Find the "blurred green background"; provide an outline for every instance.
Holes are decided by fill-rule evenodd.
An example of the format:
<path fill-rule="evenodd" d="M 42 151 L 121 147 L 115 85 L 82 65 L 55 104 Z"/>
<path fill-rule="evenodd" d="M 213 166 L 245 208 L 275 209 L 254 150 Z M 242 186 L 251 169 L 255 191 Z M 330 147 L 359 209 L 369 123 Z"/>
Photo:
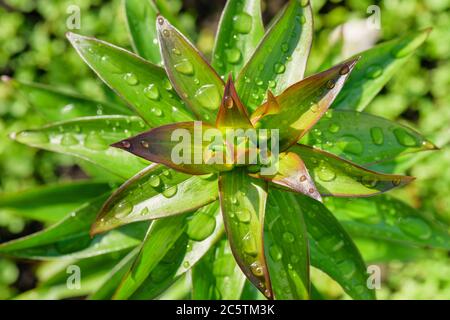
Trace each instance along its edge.
<path fill-rule="evenodd" d="M 311 0 L 316 13 L 315 19 L 316 37 L 311 56 L 310 71 L 318 67 L 333 46 L 329 35 L 345 22 L 368 18 L 367 7 L 377 4 L 381 9 L 381 28 L 374 39 L 378 41 L 389 40 L 409 31 L 433 27 L 430 38 L 420 51 L 388 85 L 366 111 L 404 123 L 418 130 L 443 149 L 439 152 L 424 154 L 408 165 L 408 173 L 418 178 L 416 182 L 394 194 L 416 207 L 450 224 L 450 146 L 450 0 L 354 0 L 340 1 Z M 0 5 L 0 74 L 24 80 L 49 84 L 101 100 L 116 99 L 112 93 L 99 81 L 78 56 L 65 39 L 68 5 L 78 5 L 81 10 L 81 29 L 75 32 L 96 37 L 131 50 L 121 0 L 1 0 Z M 29 148 L 10 141 L 7 136 L 11 132 L 39 126 L 44 122 L 28 103 L 26 97 L 21 95 L 6 83 L 1 82 L 0 90 L 0 193 L 17 191 L 55 181 L 84 178 L 85 173 L 68 157 Z M 388 299 L 450 299 L 450 261 L 448 252 L 426 250 L 419 255 L 398 255 L 397 261 L 380 264 L 383 271 L 383 283 L 378 297 Z M 217 23 L 226 0 L 158 0 L 159 4 L 179 17 L 181 27 L 207 56 L 211 54 Z M 0 299 L 5 299 L 34 286 L 34 265 L 24 262 L 16 263 L 0 257 Z M 42 227 L 36 222 L 24 220 L 13 212 L 0 211 L 0 243 L 38 230 Z M 344 298 L 341 289 L 323 275 L 313 274 L 317 285 L 327 298 Z M 264 18 L 267 22 L 277 13 L 286 0 L 263 1 Z M 371 258 L 370 247 L 360 242 L 361 249 L 369 247 L 365 256 Z"/>

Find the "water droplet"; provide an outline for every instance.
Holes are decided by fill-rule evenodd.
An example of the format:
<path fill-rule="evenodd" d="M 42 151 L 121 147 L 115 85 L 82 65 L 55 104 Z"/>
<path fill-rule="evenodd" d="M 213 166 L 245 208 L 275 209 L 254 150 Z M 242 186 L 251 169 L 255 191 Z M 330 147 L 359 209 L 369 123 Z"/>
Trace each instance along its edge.
<path fill-rule="evenodd" d="M 251 213 L 248 209 L 244 208 L 241 208 L 243 209 L 237 211 L 236 214 L 237 217 L 239 221 L 245 223 L 249 223 L 251 219 Z"/>
<path fill-rule="evenodd" d="M 212 84 L 208 84 L 203 86 L 196 91 L 195 97 L 203 107 L 204 107 L 211 110 L 215 110 L 219 108 L 220 104 L 220 100 L 221 98 L 218 90 L 216 86 Z"/>
<path fill-rule="evenodd" d="M 269 88 L 273 89 L 273 87 L 274 89 L 277 85 L 276 81 L 272 80 L 271 79 L 268 83 Z"/>
<path fill-rule="evenodd" d="M 156 188 L 160 186 L 161 184 L 161 180 L 159 176 L 157 175 L 152 176 L 149 180 L 149 184 L 154 188 Z"/>
<path fill-rule="evenodd" d="M 251 271 L 254 275 L 258 277 L 262 277 L 264 275 L 264 271 L 263 268 L 260 263 L 256 261 L 257 262 L 252 263 L 250 266 Z"/>
<path fill-rule="evenodd" d="M 294 242 L 295 238 L 293 234 L 289 232 L 285 232 L 284 234 L 283 232 L 283 240 L 288 243 L 292 243 Z"/>
<path fill-rule="evenodd" d="M 282 252 L 280 248 L 276 245 L 270 246 L 269 253 L 271 257 L 274 261 L 280 261 L 282 258 Z"/>
<path fill-rule="evenodd" d="M 316 168 L 315 171 L 320 180 L 324 181 L 325 182 L 330 182 L 335 180 L 336 178 L 336 174 L 334 170 L 327 165 L 326 164 L 322 164 L 322 165 Z"/>
<path fill-rule="evenodd" d="M 121 69 L 116 65 L 114 63 L 111 59 L 111 58 L 105 55 L 106 56 L 102 56 L 101 61 L 107 70 L 113 73 L 118 74 L 116 73 L 121 73 Z"/>
<path fill-rule="evenodd" d="M 304 182 L 307 181 L 307 177 L 304 175 L 303 174 L 300 178 L 300 182 Z"/>
<path fill-rule="evenodd" d="M 170 37 L 170 31 L 166 29 L 164 30 L 163 31 L 163 35 L 166 37 Z"/>
<path fill-rule="evenodd" d="M 165 24 L 164 23 L 164 19 L 161 17 L 158 18 L 158 23 L 161 25 Z"/>
<path fill-rule="evenodd" d="M 362 154 L 364 148 L 360 140 L 357 138 L 353 136 L 342 136 L 337 143 L 338 147 L 344 151 L 350 153 L 354 155 L 358 155 Z"/>
<path fill-rule="evenodd" d="M 255 240 L 253 236 L 249 233 L 244 236 L 242 244 L 243 246 L 244 251 L 248 254 L 254 256 L 256 256 L 258 252 L 257 251 L 257 245 Z"/>
<path fill-rule="evenodd" d="M 241 53 L 238 49 L 234 48 L 229 48 L 231 49 L 226 49 L 225 52 L 227 62 L 231 64 L 237 64 L 241 59 L 242 55 Z"/>
<path fill-rule="evenodd" d="M 176 185 L 171 187 L 170 187 L 164 190 L 162 194 L 167 198 L 171 198 L 176 195 L 176 194 L 178 190 Z"/>
<path fill-rule="evenodd" d="M 161 117 L 163 114 L 162 110 L 159 108 L 154 107 L 154 108 L 151 109 L 151 112 L 157 117 Z"/>
<path fill-rule="evenodd" d="M 400 229 L 409 236 L 423 240 L 429 239 L 432 235 L 432 231 L 429 225 L 423 220 L 419 218 L 411 217 L 407 217 L 400 220 L 399 225 Z"/>
<path fill-rule="evenodd" d="M 79 142 L 74 135 L 73 135 L 69 133 L 65 133 L 67 134 L 64 134 L 61 140 L 61 145 L 64 146 L 70 146 L 77 145 Z"/>
<path fill-rule="evenodd" d="M 402 145 L 408 147 L 413 147 L 418 146 L 418 142 L 414 136 L 413 136 L 403 128 L 398 128 L 394 130 L 394 134 L 398 142 Z"/>
<path fill-rule="evenodd" d="M 334 236 L 328 236 L 319 240 L 319 243 L 320 245 L 328 250 L 335 252 L 340 250 L 345 245 L 343 241 L 338 239 Z"/>
<path fill-rule="evenodd" d="M 276 63 L 274 66 L 274 69 L 275 73 L 279 74 L 283 74 L 286 70 L 286 66 L 284 64 L 280 63 Z"/>
<path fill-rule="evenodd" d="M 139 143 L 141 143 L 141 146 L 147 149 L 150 147 L 149 143 L 147 141 L 143 140 Z"/>
<path fill-rule="evenodd" d="M 338 266 L 338 270 L 339 268 L 342 272 L 345 278 L 349 279 L 352 278 L 356 271 L 356 267 L 354 263 L 353 262 L 349 260 L 345 260 L 345 261 L 339 263 Z"/>
<path fill-rule="evenodd" d="M 340 69 L 339 74 L 341 75 L 345 75 L 349 73 L 350 71 L 350 69 L 348 65 L 345 65 Z"/>
<path fill-rule="evenodd" d="M 144 216 L 148 215 L 149 211 L 150 210 L 146 207 L 144 207 L 139 214 L 142 216 Z"/>
<path fill-rule="evenodd" d="M 122 147 L 127 149 L 131 148 L 131 143 L 128 141 L 125 140 L 121 142 Z"/>
<path fill-rule="evenodd" d="M 327 89 L 329 89 L 330 90 L 335 88 L 336 82 L 333 80 L 329 80 L 326 85 Z"/>
<path fill-rule="evenodd" d="M 150 99 L 153 100 L 159 100 L 160 96 L 160 92 L 158 88 L 155 84 L 150 84 L 149 86 L 144 89 L 144 95 Z"/>
<path fill-rule="evenodd" d="M 127 73 L 124 75 L 124 79 L 129 85 L 134 86 L 138 84 L 139 82 L 139 81 L 135 74 L 130 72 L 131 73 Z"/>
<path fill-rule="evenodd" d="M 310 109 L 311 112 L 315 113 L 319 111 L 320 109 L 320 107 L 318 103 L 312 103 Z"/>
<path fill-rule="evenodd" d="M 192 63 L 187 60 L 184 60 L 175 65 L 175 70 L 184 75 L 186 75 L 190 76 L 194 74 L 194 68 L 192 64 Z"/>
<path fill-rule="evenodd" d="M 192 219 L 188 223 L 187 234 L 191 240 L 198 241 L 202 241 L 209 237 L 214 231 L 216 227 L 216 220 L 211 216 L 205 213 L 201 212 L 194 215 Z"/>
<path fill-rule="evenodd" d="M 35 132 L 31 131 L 26 131 L 28 132 L 22 132 L 17 135 L 16 138 L 19 141 L 28 144 L 39 144 L 46 143 L 49 141 L 49 137 L 45 133 L 36 131 Z"/>
<path fill-rule="evenodd" d="M 371 176 L 365 176 L 363 177 L 362 178 L 361 183 L 365 186 L 369 188 L 375 188 L 377 186 L 378 182 L 379 181 L 375 178 Z"/>
<path fill-rule="evenodd" d="M 383 129 L 378 127 L 375 127 L 371 128 L 370 132 L 373 143 L 377 145 L 382 145 L 384 142 L 384 136 Z"/>
<path fill-rule="evenodd" d="M 366 74 L 367 78 L 371 79 L 375 79 L 381 76 L 383 72 L 383 70 L 380 66 L 376 65 L 372 65 L 367 69 Z"/>
<path fill-rule="evenodd" d="M 289 44 L 287 43 L 283 43 L 281 47 L 282 52 L 283 52 L 285 53 L 289 51 Z"/>
<path fill-rule="evenodd" d="M 100 151 L 108 149 L 108 145 L 103 139 L 97 132 L 93 132 L 89 133 L 84 142 L 85 147 L 92 150 Z"/>
<path fill-rule="evenodd" d="M 340 131 L 340 125 L 335 123 L 331 123 L 328 128 L 328 131 L 332 133 L 336 133 Z"/>
<path fill-rule="evenodd" d="M 114 209 L 114 214 L 115 218 L 120 219 L 124 218 L 125 217 L 131 213 L 133 209 L 133 205 L 129 202 L 125 200 L 116 205 Z"/>
<path fill-rule="evenodd" d="M 224 106 L 228 109 L 229 109 L 233 108 L 234 104 L 233 100 L 231 96 L 226 96 L 224 99 Z"/>
<path fill-rule="evenodd" d="M 172 52 L 173 54 L 178 56 L 181 55 L 181 51 L 177 48 L 172 48 Z"/>
<path fill-rule="evenodd" d="M 186 261 L 183 263 L 183 267 L 186 269 L 188 269 L 190 266 L 190 262 L 188 261 Z"/>
<path fill-rule="evenodd" d="M 247 34 L 251 31 L 252 27 L 252 18 L 249 14 L 245 13 L 241 13 L 233 17 L 233 25 L 235 30 L 239 33 L 243 34 Z"/>

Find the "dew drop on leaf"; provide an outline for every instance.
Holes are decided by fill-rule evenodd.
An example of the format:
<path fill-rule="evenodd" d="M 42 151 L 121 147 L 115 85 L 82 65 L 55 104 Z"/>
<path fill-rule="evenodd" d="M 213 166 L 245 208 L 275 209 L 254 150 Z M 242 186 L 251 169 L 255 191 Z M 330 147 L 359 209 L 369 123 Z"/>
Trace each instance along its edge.
<path fill-rule="evenodd" d="M 258 277 L 262 277 L 264 274 L 264 273 L 263 269 L 261 265 L 258 261 L 254 261 L 250 266 L 251 271 L 254 275 Z"/>
<path fill-rule="evenodd" d="M 356 267 L 354 263 L 353 262 L 349 260 L 345 260 L 345 261 L 339 263 L 338 265 L 338 269 L 342 272 L 344 277 L 348 279 L 352 278 L 356 271 Z"/>
<path fill-rule="evenodd" d="M 151 112 L 157 117 L 161 117 L 163 114 L 162 110 L 159 108 L 154 107 L 154 108 L 151 109 Z"/>
<path fill-rule="evenodd" d="M 282 258 L 282 252 L 280 248 L 276 245 L 272 245 L 269 249 L 269 253 L 271 258 L 275 261 L 280 261 Z"/>
<path fill-rule="evenodd" d="M 316 168 L 315 171 L 320 180 L 326 182 L 330 182 L 335 180 L 336 178 L 336 172 L 329 167 L 328 165 L 324 164 L 322 164 L 322 165 Z"/>
<path fill-rule="evenodd" d="M 252 27 L 252 18 L 249 14 L 245 13 L 241 13 L 233 17 L 233 26 L 235 30 L 239 33 L 243 34 L 247 34 L 251 31 Z"/>
<path fill-rule="evenodd" d="M 65 134 L 64 134 L 61 140 L 61 145 L 64 146 L 70 146 L 77 145 L 79 142 L 73 134 L 67 133 Z"/>
<path fill-rule="evenodd" d="M 100 151 L 108 149 L 108 145 L 103 139 L 98 132 L 92 132 L 90 133 L 89 133 L 84 142 L 85 147 L 92 150 Z"/>
<path fill-rule="evenodd" d="M 238 49 L 234 48 L 229 48 L 231 49 L 226 49 L 225 52 L 227 62 L 231 64 L 237 64 L 241 59 L 242 55 L 241 53 Z"/>
<path fill-rule="evenodd" d="M 202 241 L 209 237 L 214 231 L 216 227 L 216 220 L 211 216 L 202 212 L 199 213 L 194 215 L 194 216 L 188 223 L 187 230 L 187 234 L 189 238 L 195 241 Z"/>
<path fill-rule="evenodd" d="M 394 130 L 394 134 L 398 142 L 399 143 L 404 146 L 409 147 L 413 147 L 418 145 L 418 143 L 416 139 L 408 132 L 404 129 L 402 128 L 398 128 Z"/>
<path fill-rule="evenodd" d="M 239 221 L 245 223 L 249 223 L 251 219 L 251 212 L 247 209 L 244 208 L 239 210 L 236 213 L 236 215 Z"/>
<path fill-rule="evenodd" d="M 375 79 L 381 76 L 383 72 L 383 68 L 377 65 L 371 65 L 373 66 L 368 67 L 366 73 L 367 78 L 371 79 Z"/>
<path fill-rule="evenodd" d="M 378 180 L 373 177 L 369 176 L 365 176 L 363 177 L 362 178 L 361 183 L 365 186 L 369 188 L 375 188 L 377 186 L 378 182 Z"/>
<path fill-rule="evenodd" d="M 344 136 L 338 140 L 337 145 L 338 147 L 344 151 L 354 155 L 358 155 L 362 154 L 363 150 L 363 146 L 360 140 L 357 138 L 353 136 Z"/>
<path fill-rule="evenodd" d="M 161 184 L 161 180 L 159 176 L 157 175 L 152 176 L 149 180 L 149 184 L 154 188 L 156 188 L 160 186 Z"/>
<path fill-rule="evenodd" d="M 138 84 L 139 82 L 139 81 L 135 74 L 130 72 L 124 75 L 124 79 L 129 85 L 134 86 Z"/>
<path fill-rule="evenodd" d="M 207 84 L 198 89 L 195 95 L 195 97 L 203 107 L 211 110 L 215 110 L 219 108 L 221 98 L 219 92 L 217 88 L 214 84 Z"/>
<path fill-rule="evenodd" d="M 274 66 L 274 72 L 277 74 L 283 74 L 286 70 L 286 66 L 284 64 L 280 63 L 276 63 Z"/>
<path fill-rule="evenodd" d="M 283 233 L 283 237 L 282 235 L 284 241 L 288 243 L 293 243 L 295 239 L 294 235 L 293 234 L 289 232 L 287 232 Z"/>
<path fill-rule="evenodd" d="M 379 127 L 375 127 L 371 128 L 370 132 L 372 140 L 375 145 L 382 145 L 384 142 L 384 136 L 383 129 Z"/>
<path fill-rule="evenodd" d="M 133 208 L 133 205 L 129 202 L 125 200 L 115 206 L 114 210 L 114 214 L 115 218 L 120 219 L 121 219 L 128 215 L 132 212 Z"/>
<path fill-rule="evenodd" d="M 432 231 L 429 225 L 423 220 L 419 218 L 411 217 L 407 217 L 402 219 L 399 221 L 399 226 L 402 231 L 409 236 L 423 240 L 429 239 L 432 235 Z"/>
<path fill-rule="evenodd" d="M 187 60 L 183 60 L 175 65 L 175 70 L 184 75 L 186 75 L 190 76 L 194 74 L 194 68 L 192 64 L 192 63 Z"/>
<path fill-rule="evenodd" d="M 162 192 L 163 196 L 167 198 L 171 198 L 176 195 L 177 191 L 178 191 L 177 186 L 173 186 L 171 187 L 170 187 L 166 189 Z"/>
<path fill-rule="evenodd" d="M 144 95 L 148 98 L 152 100 L 159 100 L 160 96 L 160 92 L 158 88 L 155 84 L 151 84 L 145 88 L 144 91 Z"/>
<path fill-rule="evenodd" d="M 257 247 L 256 242 L 253 236 L 249 233 L 245 235 L 242 241 L 243 249 L 246 253 L 250 255 L 255 256 L 257 255 Z"/>

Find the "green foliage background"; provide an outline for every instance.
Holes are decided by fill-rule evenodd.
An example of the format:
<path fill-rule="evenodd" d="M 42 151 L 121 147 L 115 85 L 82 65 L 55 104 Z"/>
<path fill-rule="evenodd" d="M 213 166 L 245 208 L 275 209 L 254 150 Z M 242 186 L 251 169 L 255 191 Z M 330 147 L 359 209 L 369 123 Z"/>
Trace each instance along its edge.
<path fill-rule="evenodd" d="M 409 167 L 408 173 L 418 178 L 416 182 L 394 194 L 417 208 L 437 217 L 445 223 L 450 224 L 450 146 L 450 0 L 388 0 L 384 1 L 362 0 L 333 1 L 313 0 L 313 7 L 320 13 L 315 16 L 316 38 L 311 56 L 313 64 L 318 65 L 329 50 L 329 35 L 337 26 L 354 18 L 367 18 L 367 7 L 374 4 L 381 6 L 382 29 L 380 41 L 388 40 L 411 30 L 417 30 L 432 26 L 434 30 L 429 39 L 419 52 L 388 85 L 369 107 L 368 111 L 406 124 L 417 129 L 443 149 L 431 154 L 425 153 Z M 50 84 L 100 100 L 116 99 L 114 95 L 98 80 L 69 45 L 64 36 L 66 31 L 67 7 L 73 4 L 81 7 L 81 34 L 91 35 L 126 48 L 130 48 L 125 21 L 120 0 L 6 0 L 0 2 L 0 73 L 23 80 Z M 39 126 L 44 122 L 28 103 L 26 98 L 5 83 L 0 83 L 0 193 L 20 190 L 50 182 L 81 178 L 86 175 L 67 157 L 33 149 L 10 141 L 7 136 L 10 132 Z M 379 298 L 396 299 L 450 299 L 450 264 L 448 252 L 422 250 L 416 254 L 400 254 L 411 250 L 400 246 L 395 262 L 382 263 L 384 276 Z M 180 20 L 185 32 L 192 36 L 195 30 L 199 31 L 196 42 L 200 49 L 208 55 L 212 50 L 215 27 L 225 1 L 203 1 L 159 0 L 174 14 L 181 13 Z M 33 276 L 29 264 L 19 265 L 0 257 L 0 299 L 9 298 L 19 291 L 33 287 Z M 0 211 L 0 243 L 36 230 L 41 227 L 25 220 L 12 212 Z M 319 288 L 327 298 L 343 298 L 342 291 L 326 277 L 318 273 L 313 275 Z M 380 249 L 369 240 L 365 239 L 358 242 L 367 260 L 379 262 Z M 277 12 L 284 1 L 265 1 L 264 13 L 267 20 Z"/>

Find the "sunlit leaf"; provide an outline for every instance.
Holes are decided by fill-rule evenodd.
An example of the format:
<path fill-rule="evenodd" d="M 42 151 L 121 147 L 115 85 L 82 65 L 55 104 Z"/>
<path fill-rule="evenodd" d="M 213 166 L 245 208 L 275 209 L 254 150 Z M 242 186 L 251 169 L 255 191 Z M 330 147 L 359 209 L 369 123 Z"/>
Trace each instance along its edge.
<path fill-rule="evenodd" d="M 212 123 L 215 119 L 223 95 L 224 87 L 223 81 L 200 53 L 187 39 L 163 17 L 159 16 L 157 19 L 157 26 L 158 34 L 161 45 L 161 51 L 167 73 L 175 89 L 179 95 L 194 112 L 199 119 Z"/>
<path fill-rule="evenodd" d="M 430 217 L 428 217 L 422 212 L 411 207 L 399 200 L 387 195 L 382 195 L 369 199 L 343 199 L 331 198 L 326 200 L 326 206 L 333 212 L 344 227 L 350 234 L 360 237 L 370 237 L 382 240 L 387 240 L 409 245 L 450 249 L 450 234 L 446 228 Z"/>
<path fill-rule="evenodd" d="M 125 0 L 124 3 L 128 27 L 135 53 L 136 52 L 142 57 L 154 64 L 160 64 L 162 60 L 160 52 L 159 43 L 157 38 L 156 23 L 156 18 L 158 14 L 158 9 L 152 0 Z"/>
<path fill-rule="evenodd" d="M 394 40 L 380 44 L 358 55 L 361 59 L 339 95 L 331 107 L 337 109 L 348 109 L 362 111 L 381 90 L 384 86 L 405 64 L 414 53 L 417 48 L 427 39 L 431 29 L 427 29 L 423 31 L 411 33 Z"/>
<path fill-rule="evenodd" d="M 88 201 L 96 198 L 100 195 L 105 193 L 111 188 L 108 184 L 100 182 L 83 182 L 77 182 L 50 184 L 40 187 L 24 190 L 19 192 L 2 194 L 0 200 L 0 208 L 5 209 L 9 209 L 19 216 L 44 222 L 56 222 L 62 219 L 69 213 Z"/>
<path fill-rule="evenodd" d="M 131 53 L 122 49 L 102 41 L 92 38 L 85 37 L 68 32 L 68 38 L 77 51 L 83 59 L 96 73 L 99 77 L 131 106 L 135 112 L 141 116 L 150 126 L 154 127 L 174 122 L 190 121 L 194 118 L 185 107 L 181 100 L 177 97 L 163 69 L 150 63 Z"/>
<path fill-rule="evenodd" d="M 298 300 L 309 299 L 310 294 L 309 271 L 309 254 L 308 237 L 301 207 L 295 199 L 298 195 L 292 193 L 280 191 L 273 189 L 270 190 L 265 221 L 264 244 L 270 277 L 275 298 L 279 300 Z"/>
<path fill-rule="evenodd" d="M 436 149 L 434 145 L 417 132 L 409 128 L 386 119 L 365 113 L 348 110 L 329 110 L 325 115 L 314 127 L 310 133 L 302 142 L 332 153 L 351 161 L 367 166 L 377 162 L 381 162 L 392 159 L 403 154 Z"/>
<path fill-rule="evenodd" d="M 69 120 L 75 118 L 100 115 L 131 115 L 132 111 L 125 107 L 107 102 L 94 100 L 61 90 L 56 89 L 52 86 L 34 83 L 31 83 L 9 79 L 19 91 L 25 94 L 28 100 L 38 113 L 44 116 L 46 121 L 51 122 Z"/>
<path fill-rule="evenodd" d="M 237 90 L 244 104 L 253 112 L 261 103 L 265 97 L 267 89 L 271 89 L 276 96 L 295 83 L 303 79 L 307 61 L 312 41 L 313 27 L 313 18 L 309 1 L 290 0 L 288 5 L 283 10 L 283 12 L 278 19 L 268 31 L 255 51 L 253 55 L 240 73 L 237 82 Z"/>
<path fill-rule="evenodd" d="M 195 300 L 239 300 L 243 289 L 246 278 L 235 261 L 230 248 L 226 240 L 222 240 L 192 269 L 192 298 Z"/>
<path fill-rule="evenodd" d="M 228 0 L 221 18 L 216 38 L 212 61 L 213 66 L 221 76 L 226 76 L 231 72 L 235 78 L 241 69 L 252 55 L 259 42 L 264 34 L 264 27 L 261 12 L 261 0 Z"/>
<path fill-rule="evenodd" d="M 360 254 L 351 239 L 330 211 L 322 204 L 307 197 L 299 195 L 295 198 L 302 211 L 307 226 L 309 237 L 309 242 L 311 249 L 311 264 L 326 273 L 339 283 L 346 292 L 354 299 L 375 299 L 375 292 L 367 287 L 367 280 L 368 276 L 364 262 Z"/>
<path fill-rule="evenodd" d="M 276 97 L 276 101 L 269 100 L 266 104 L 273 104 L 278 103 L 278 113 L 270 112 L 267 114 L 264 113 L 275 108 L 263 105 L 255 111 L 252 117 L 252 122 L 259 128 L 279 130 L 280 148 L 281 152 L 291 145 L 295 143 L 311 129 L 320 119 L 328 109 L 339 92 L 357 61 L 355 58 L 332 68 L 324 72 L 314 75 L 303 80 L 290 87 L 279 96 Z"/>
<path fill-rule="evenodd" d="M 371 238 L 361 238 L 352 236 L 352 238 L 359 250 L 364 260 L 368 263 L 387 263 L 393 261 L 403 261 L 405 262 L 416 261 L 427 257 L 427 252 L 430 252 L 425 248 L 420 248 L 416 246 L 403 245 L 403 244 Z"/>
<path fill-rule="evenodd" d="M 261 173 L 252 175 L 271 182 L 278 185 L 299 193 L 302 193 L 315 199 L 321 201 L 321 196 L 316 187 L 303 161 L 296 153 L 290 152 L 285 152 L 287 153 L 280 154 L 277 173 L 273 175 L 269 175 Z"/>
<path fill-rule="evenodd" d="M 200 122 L 185 122 L 159 127 L 113 144 L 114 147 L 119 148 L 145 159 L 156 163 L 160 163 L 179 171 L 194 175 L 202 175 L 220 172 L 232 169 L 232 164 L 227 165 L 226 153 L 224 149 L 220 153 L 216 154 L 214 149 L 217 136 L 222 143 L 220 147 L 224 147 L 224 142 L 223 134 L 217 129 L 207 124 Z M 213 134 L 210 141 L 206 138 L 206 131 Z"/>
<path fill-rule="evenodd" d="M 216 217 L 218 214 L 218 204 L 214 203 L 201 209 L 192 215 L 180 215 L 159 220 L 154 221 L 149 230 L 141 250 L 131 269 L 124 278 L 114 295 L 114 299 L 127 299 L 137 291 L 146 281 L 150 274 L 150 281 L 143 290 L 154 289 L 160 286 L 157 283 L 167 279 L 172 281 L 170 275 L 158 273 L 168 271 L 161 263 L 166 263 L 171 264 L 175 258 L 180 263 L 180 258 L 185 258 L 180 267 L 186 272 L 197 262 L 199 257 L 203 256 L 206 252 L 214 243 L 210 243 L 210 237 L 214 238 L 216 232 L 222 227 L 216 223 Z M 191 260 L 184 254 L 177 251 L 171 251 L 171 248 L 182 248 L 186 253 L 189 238 L 195 238 L 205 249 L 200 256 L 198 247 L 195 251 L 191 251 L 197 259 L 196 261 Z M 196 229 L 196 232 L 189 229 L 189 219 L 197 219 L 202 220 L 194 223 L 204 222 L 204 228 L 208 231 Z M 202 238 L 197 237 L 200 231 L 203 231 Z M 209 218 L 209 222 L 205 220 L 205 214 Z M 170 285 L 173 282 L 169 282 L 166 287 Z M 183 243 L 180 247 L 177 244 Z"/>
<path fill-rule="evenodd" d="M 264 253 L 263 240 L 264 217 L 267 195 L 266 189 L 267 185 L 260 180 L 253 179 L 247 175 L 246 170 L 237 168 L 231 172 L 220 173 L 219 184 L 220 200 L 224 222 L 231 248 L 234 256 L 239 266 L 250 281 L 268 298 L 272 298 L 273 296 Z"/>
<path fill-rule="evenodd" d="M 138 221 L 158 219 L 188 212 L 195 210 L 215 201 L 218 197 L 217 177 L 213 176 L 205 176 L 193 177 L 164 167 L 160 165 L 154 165 L 145 169 L 120 187 L 105 203 L 97 218 L 95 223 L 92 227 L 92 234 L 100 233 L 117 227 L 126 224 Z"/>
<path fill-rule="evenodd" d="M 321 150 L 302 145 L 295 145 L 288 150 L 295 153 L 300 156 L 305 163 L 314 181 L 317 188 L 322 196 L 347 197 L 366 197 L 375 195 L 409 183 L 415 179 L 413 177 L 378 173 L 364 168 L 326 152 Z"/>
<path fill-rule="evenodd" d="M 131 155 L 121 150 L 110 147 L 110 144 L 122 140 L 147 128 L 143 121 L 136 117 L 122 116 L 105 116 L 101 117 L 90 117 L 52 124 L 39 129 L 24 131 L 10 135 L 12 138 L 19 142 L 35 147 L 78 157 L 91 162 L 104 168 L 122 178 L 126 179 L 132 176 L 150 164 L 149 162 Z"/>
<path fill-rule="evenodd" d="M 142 240 L 149 223 L 144 223 L 127 226 L 110 232 L 101 236 L 91 238 L 89 234 L 90 226 L 93 222 L 97 213 L 106 197 L 102 196 L 96 200 L 81 207 L 70 214 L 62 221 L 42 231 L 19 239 L 4 243 L 0 245 L 0 253 L 9 256 L 22 258 L 46 260 L 60 258 L 74 258 L 79 259 L 96 256 L 128 249 L 138 245 Z"/>

